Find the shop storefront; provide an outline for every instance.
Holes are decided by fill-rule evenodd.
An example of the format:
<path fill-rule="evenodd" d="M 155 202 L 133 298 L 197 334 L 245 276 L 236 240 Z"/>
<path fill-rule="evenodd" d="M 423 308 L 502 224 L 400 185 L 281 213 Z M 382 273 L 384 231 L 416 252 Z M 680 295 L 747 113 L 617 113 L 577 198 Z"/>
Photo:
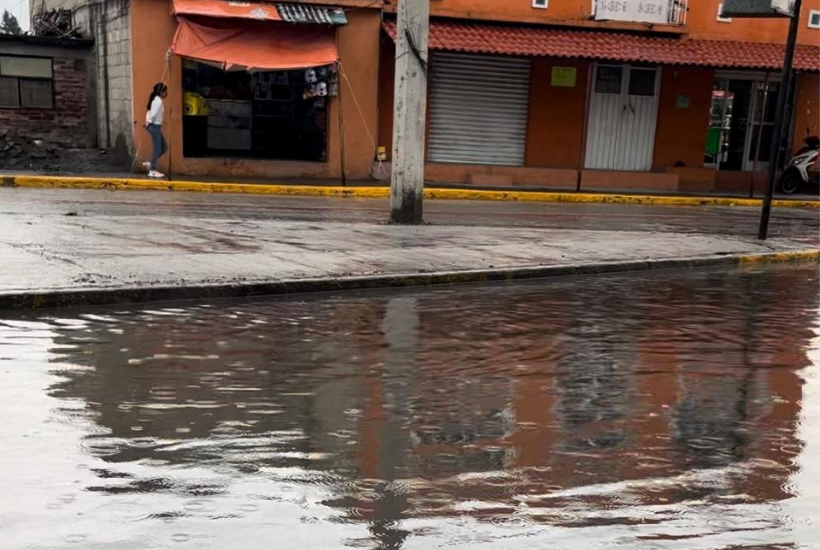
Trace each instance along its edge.
<path fill-rule="evenodd" d="M 780 86 L 776 74 L 782 59 L 782 46 L 770 43 L 721 42 L 681 37 L 659 37 L 636 33 L 559 29 L 545 27 L 433 19 L 430 28 L 429 118 L 426 175 L 429 182 L 501 186 L 516 185 L 553 189 L 745 192 L 767 171 L 774 120 L 774 104 Z M 796 57 L 797 76 L 791 139 L 796 144 L 809 125 L 801 121 L 816 112 L 817 62 L 816 49 L 800 45 Z M 384 63 L 381 98 L 390 100 L 392 92 L 392 67 Z M 384 116 L 380 122 L 380 144 L 389 150 L 392 122 Z M 390 19 L 383 24 L 386 37 L 395 40 L 396 26 Z M 389 60 L 394 50 L 386 39 L 381 57 Z"/>
<path fill-rule="evenodd" d="M 149 89 L 159 79 L 168 83 L 166 136 L 172 149 L 167 160 L 170 173 L 281 177 L 366 178 L 376 147 L 360 136 L 375 133 L 378 29 L 379 11 L 358 8 L 349 17 L 341 7 L 311 5 L 229 2 L 221 0 L 172 0 L 170 24 L 172 33 L 160 58 L 162 31 L 156 42 L 135 34 L 134 61 L 135 115 L 139 117 L 140 89 Z M 149 0 L 134 2 L 133 17 L 157 19 L 157 4 Z M 138 152 L 145 137 L 135 130 Z"/>
<path fill-rule="evenodd" d="M 180 22 L 171 48 L 173 53 L 183 58 L 182 84 L 184 105 L 183 120 L 183 152 L 185 157 L 258 158 L 325 162 L 327 150 L 327 102 L 338 94 L 337 63 L 339 58 L 333 26 L 347 24 L 343 9 L 300 5 L 301 17 L 293 17 L 294 12 L 272 4 L 251 3 L 247 4 L 230 3 L 219 0 L 174 0 L 174 12 Z"/>
<path fill-rule="evenodd" d="M 766 73 L 718 72 L 715 78 L 711 107 L 709 136 L 705 158 L 705 165 L 719 170 L 742 171 L 752 171 L 765 170 L 768 164 L 775 117 L 775 106 L 780 87 L 780 74 Z"/>
<path fill-rule="evenodd" d="M 325 162 L 327 158 L 328 101 L 338 93 L 336 65 L 331 65 L 303 70 L 277 71 L 226 71 L 214 66 L 192 60 L 184 60 L 183 66 L 184 113 L 183 118 L 183 153 L 186 158 L 219 157 L 226 158 L 253 158 Z"/>

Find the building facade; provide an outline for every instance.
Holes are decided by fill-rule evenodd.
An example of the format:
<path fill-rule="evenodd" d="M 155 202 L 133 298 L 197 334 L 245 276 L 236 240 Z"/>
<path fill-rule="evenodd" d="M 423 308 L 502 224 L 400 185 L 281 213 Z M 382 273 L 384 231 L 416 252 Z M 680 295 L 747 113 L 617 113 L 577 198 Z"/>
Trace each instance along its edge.
<path fill-rule="evenodd" d="M 196 1 L 175 8 L 168 0 L 132 0 L 131 10 L 133 81 L 133 111 L 137 120 L 144 116 L 147 96 L 156 82 L 165 81 L 170 88 L 165 110 L 168 120 L 165 132 L 171 147 L 165 168 L 172 173 L 249 177 L 361 179 L 369 177 L 375 145 L 365 138 L 376 133 L 376 97 L 378 86 L 378 51 L 381 11 L 362 0 L 346 1 L 345 10 L 319 6 L 304 12 L 310 21 L 300 19 L 299 12 L 288 11 L 297 5 L 251 4 L 244 18 L 212 17 L 196 11 L 207 5 L 225 5 L 229 3 Z M 178 35 L 182 19 L 203 25 L 196 29 L 220 27 L 227 20 L 241 29 L 229 36 L 250 37 L 248 43 L 238 43 L 234 51 L 197 53 L 199 61 L 174 53 L 172 44 L 180 45 L 186 36 Z M 273 52 L 269 59 L 250 62 L 268 64 L 264 69 L 241 70 L 241 60 L 231 71 L 231 56 L 252 50 Z M 151 153 L 148 134 L 137 127 L 134 146 L 139 159 Z M 289 60 L 276 56 L 288 50 L 314 52 L 319 57 Z M 277 20 L 255 21 L 254 10 L 272 8 Z M 257 27 L 263 36 L 273 36 L 273 43 L 255 43 L 249 33 Z M 200 97 L 207 104 L 208 114 L 193 112 Z M 321 13 L 344 13 L 338 23 L 322 17 Z M 208 55 L 227 56 L 224 60 L 207 59 Z M 139 32 L 139 28 L 151 28 L 151 33 Z"/>
<path fill-rule="evenodd" d="M 631 189 L 744 193 L 762 185 L 768 160 L 787 23 L 782 20 L 729 19 L 720 15 L 720 0 L 431 0 L 427 157 L 427 182 L 562 189 Z M 331 5 L 317 0 L 283 3 L 236 3 L 225 0 L 107 0 L 73 6 L 79 27 L 96 41 L 98 136 L 102 147 L 126 146 L 137 161 L 150 155 L 150 138 L 142 128 L 148 94 L 156 81 L 168 84 L 165 132 L 171 148 L 161 168 L 171 173 L 224 177 L 388 179 L 392 134 L 396 0 L 338 0 Z M 795 149 L 806 132 L 817 134 L 820 109 L 820 2 L 805 1 L 799 37 L 788 148 Z"/>
<path fill-rule="evenodd" d="M 84 0 L 47 0 L 43 2 L 29 2 L 34 33 L 43 33 L 36 23 L 45 14 L 53 14 L 56 9 L 68 14 L 72 32 L 66 34 L 79 35 L 83 39 L 91 41 L 90 73 L 93 87 L 96 91 L 92 108 L 95 115 L 92 146 L 108 149 L 117 149 L 124 152 L 133 152 L 134 126 L 131 105 L 132 94 L 131 77 L 131 49 L 130 0 L 107 0 L 100 2 Z M 60 29 L 55 32 L 47 33 L 49 37 L 60 36 L 66 29 Z"/>
<path fill-rule="evenodd" d="M 170 153 L 163 158 L 159 168 L 171 174 L 206 174 L 219 177 L 247 177 L 369 179 L 376 143 L 379 38 L 381 31 L 381 1 L 340 0 L 332 7 L 309 1 L 294 3 L 237 3 L 224 1 L 106 0 L 99 2 L 48 0 L 33 7 L 32 15 L 57 8 L 72 10 L 79 35 L 93 39 L 97 71 L 98 133 L 101 148 L 127 148 L 136 165 L 150 156 L 150 137 L 143 128 L 147 98 L 157 81 L 168 85 L 164 130 Z M 197 52 L 190 51 L 192 37 L 217 33 L 231 46 L 218 52 L 212 44 L 199 43 Z M 244 67 L 235 60 L 250 52 L 257 52 L 263 66 Z M 319 52 L 324 55 L 284 59 L 295 52 Z"/>
<path fill-rule="evenodd" d="M 562 189 L 686 191 L 748 193 L 763 186 L 768 161 L 787 25 L 786 19 L 734 19 L 722 17 L 719 0 L 657 2 L 592 0 L 506 2 L 443 0 L 431 3 L 427 181 L 496 186 L 512 185 Z M 806 132 L 817 134 L 820 113 L 818 70 L 820 66 L 820 2 L 805 2 L 799 34 L 788 148 L 798 148 Z M 381 59 L 379 142 L 389 151 L 392 132 L 391 112 L 395 26 L 389 16 L 385 20 Z M 395 0 L 384 7 L 386 12 L 395 12 Z"/>
<path fill-rule="evenodd" d="M 93 103 L 94 91 L 91 57 L 92 43 L 86 40 L 47 38 L 23 35 L 0 35 L 0 133 L 2 137 L 0 160 L 14 152 L 12 143 L 18 138 L 45 141 L 47 145 L 70 148 L 94 147 L 96 143 Z"/>

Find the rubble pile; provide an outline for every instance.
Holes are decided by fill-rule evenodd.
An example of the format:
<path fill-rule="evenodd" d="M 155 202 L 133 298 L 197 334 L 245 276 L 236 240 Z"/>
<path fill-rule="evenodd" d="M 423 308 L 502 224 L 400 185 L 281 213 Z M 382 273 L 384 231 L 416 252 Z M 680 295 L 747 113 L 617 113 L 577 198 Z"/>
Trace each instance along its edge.
<path fill-rule="evenodd" d="M 39 138 L 33 138 L 5 131 L 0 129 L 0 170 L 20 170 L 56 173 L 118 172 L 128 169 L 130 163 L 121 155 L 111 154 L 104 150 L 67 148 L 55 143 L 51 143 Z"/>
<path fill-rule="evenodd" d="M 59 148 L 53 145 L 47 145 L 42 139 L 33 139 L 0 131 L 0 165 L 3 169 L 28 168 L 30 164 L 46 165 L 50 161 L 59 159 L 60 153 Z"/>
<path fill-rule="evenodd" d="M 69 9 L 54 9 L 50 11 L 46 11 L 41 9 L 32 17 L 32 27 L 35 35 L 64 38 L 81 38 L 79 29 L 74 23 L 73 12 Z"/>

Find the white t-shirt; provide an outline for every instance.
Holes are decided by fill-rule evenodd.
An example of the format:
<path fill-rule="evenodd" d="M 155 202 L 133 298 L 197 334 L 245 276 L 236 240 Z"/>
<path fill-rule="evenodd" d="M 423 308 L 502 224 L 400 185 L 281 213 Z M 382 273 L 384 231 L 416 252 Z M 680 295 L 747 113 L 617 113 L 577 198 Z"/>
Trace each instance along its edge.
<path fill-rule="evenodd" d="M 162 99 L 157 95 L 153 100 L 149 109 L 146 116 L 146 124 L 162 125 L 164 113 L 164 107 Z"/>

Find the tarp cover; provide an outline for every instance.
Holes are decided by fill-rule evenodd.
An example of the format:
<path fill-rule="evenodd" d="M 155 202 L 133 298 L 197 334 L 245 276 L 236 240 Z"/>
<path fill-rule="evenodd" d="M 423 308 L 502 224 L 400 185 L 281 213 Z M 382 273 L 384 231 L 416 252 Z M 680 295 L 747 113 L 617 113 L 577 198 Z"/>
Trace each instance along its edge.
<path fill-rule="evenodd" d="M 171 48 L 176 55 L 215 63 L 227 70 L 243 68 L 249 70 L 284 70 L 305 68 L 331 64 L 339 59 L 333 27 L 323 26 L 295 26 L 287 24 L 239 19 L 188 17 L 178 17 L 179 24 Z"/>
<path fill-rule="evenodd" d="M 219 0 L 173 0 L 173 14 L 178 15 L 198 15 L 212 17 L 239 18 L 275 21 L 281 21 L 282 18 L 277 7 L 273 4 L 254 2 L 239 2 Z"/>

